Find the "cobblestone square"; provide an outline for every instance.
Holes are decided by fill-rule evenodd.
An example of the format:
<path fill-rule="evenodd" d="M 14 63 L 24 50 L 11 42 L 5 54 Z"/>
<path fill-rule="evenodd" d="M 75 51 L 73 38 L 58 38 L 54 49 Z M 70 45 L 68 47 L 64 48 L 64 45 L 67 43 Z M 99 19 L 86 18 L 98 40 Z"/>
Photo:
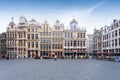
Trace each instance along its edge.
<path fill-rule="evenodd" d="M 84 60 L 76 59 L 59 59 L 56 61 L 52 59 L 41 59 L 43 60 L 37 59 L 39 60 L 31 59 L 18 59 L 14 60 L 10 59 L 12 60 L 0 60 L 0 80 L 120 80 L 120 64 L 119 62 L 103 61 L 98 60 L 94 60 L 82 59 Z"/>

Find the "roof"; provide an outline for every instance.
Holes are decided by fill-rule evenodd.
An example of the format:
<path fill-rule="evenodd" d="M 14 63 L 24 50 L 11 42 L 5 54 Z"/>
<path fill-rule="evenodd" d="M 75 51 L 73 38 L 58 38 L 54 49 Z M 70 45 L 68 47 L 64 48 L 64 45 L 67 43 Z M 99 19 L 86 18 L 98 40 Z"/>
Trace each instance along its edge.
<path fill-rule="evenodd" d="M 78 23 L 73 17 L 73 19 L 70 23 L 70 24 L 74 23 L 78 24 Z"/>

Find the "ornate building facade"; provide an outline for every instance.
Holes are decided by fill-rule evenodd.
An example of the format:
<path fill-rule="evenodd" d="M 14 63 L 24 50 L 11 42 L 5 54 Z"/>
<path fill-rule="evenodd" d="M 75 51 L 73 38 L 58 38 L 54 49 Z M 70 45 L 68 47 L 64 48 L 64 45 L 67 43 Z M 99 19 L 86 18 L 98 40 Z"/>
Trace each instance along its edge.
<path fill-rule="evenodd" d="M 58 58 L 63 58 L 61 57 L 65 55 L 62 53 L 64 53 L 63 50 L 63 39 L 64 39 L 63 35 L 64 25 L 60 23 L 61 22 L 57 19 L 53 27 L 52 32 L 52 56 L 56 55 Z"/>
<path fill-rule="evenodd" d="M 0 57 L 4 58 L 6 54 L 6 39 L 7 35 L 6 37 L 6 32 L 4 32 L 0 34 Z"/>
<path fill-rule="evenodd" d="M 108 53 L 120 54 L 120 20 L 115 20 L 117 19 L 113 20 L 112 24 L 110 25 L 112 26 L 105 26 L 103 29 L 103 39 L 102 37 L 103 41 L 103 47 L 102 45 L 103 49 L 102 47 L 103 54 L 104 53 L 108 54 L 106 53 L 110 54 Z"/>
<path fill-rule="evenodd" d="M 8 58 L 18 58 L 18 55 L 17 57 L 18 53 L 18 49 L 17 44 L 18 46 L 17 41 L 18 43 L 17 36 L 18 36 L 16 24 L 13 22 L 13 17 L 12 20 L 8 25 L 7 30 L 6 34 L 7 33 L 6 45 L 7 51 L 6 55 L 10 57 Z"/>
<path fill-rule="evenodd" d="M 40 56 L 40 50 L 39 52 L 40 48 L 39 45 L 40 47 L 39 42 L 39 37 L 38 30 L 40 26 L 39 25 L 35 19 L 32 19 L 31 22 L 30 20 L 27 28 L 26 37 L 26 52 L 28 57 L 30 58 L 30 57 L 34 58 L 36 56 Z"/>
<path fill-rule="evenodd" d="M 28 24 L 28 22 L 24 16 L 22 16 L 19 18 L 19 22 L 17 26 L 17 44 L 18 52 L 17 50 L 18 54 L 17 56 L 20 58 L 24 58 L 27 57 L 26 50 L 26 35 Z"/>
<path fill-rule="evenodd" d="M 52 36 L 51 32 L 52 34 L 52 29 L 49 25 L 47 21 L 44 21 L 43 25 L 42 23 L 40 29 L 39 30 L 39 34 L 40 48 L 40 56 L 45 57 L 51 57 L 52 49 Z"/>
<path fill-rule="evenodd" d="M 88 38 L 87 39 L 87 43 L 86 41 L 87 45 L 86 44 L 87 47 L 87 53 L 91 54 L 92 52 L 93 54 L 93 35 L 92 34 L 88 34 L 87 36 Z"/>
<path fill-rule="evenodd" d="M 38 24 L 38 22 L 34 19 L 27 21 L 27 19 L 23 16 L 22 15 L 19 19 L 19 20 L 18 24 L 15 24 L 12 17 L 12 21 L 8 24 L 6 35 L 6 52 L 8 57 L 9 55 L 9 58 L 35 58 L 36 56 L 43 57 L 51 58 L 55 56 L 55 54 L 58 58 L 67 57 L 76 57 L 76 58 L 81 56 L 82 55 L 86 53 L 86 29 L 84 28 L 80 28 L 78 27 L 78 23 L 74 18 L 70 23 L 70 28 L 68 29 L 64 29 L 64 25 L 59 22 L 61 21 L 57 20 L 56 20 L 54 25 L 52 26 L 50 26 L 46 20 L 44 23 Z"/>
<path fill-rule="evenodd" d="M 83 55 L 85 55 L 86 51 L 86 30 L 87 29 L 78 27 L 78 23 L 74 18 L 70 23 L 70 28 L 66 30 L 64 30 L 64 44 L 63 42 L 64 48 L 63 46 L 64 50 L 64 53 L 65 57 L 73 57 L 77 58 Z"/>
<path fill-rule="evenodd" d="M 102 36 L 103 28 L 102 28 L 98 30 L 94 29 L 93 40 L 93 52 L 96 53 L 102 53 Z"/>

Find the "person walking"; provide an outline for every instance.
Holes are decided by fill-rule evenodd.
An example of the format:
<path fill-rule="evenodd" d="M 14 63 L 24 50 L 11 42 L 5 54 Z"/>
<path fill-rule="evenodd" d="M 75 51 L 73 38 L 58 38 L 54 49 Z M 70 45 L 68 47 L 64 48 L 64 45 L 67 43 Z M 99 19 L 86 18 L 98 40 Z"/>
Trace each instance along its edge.
<path fill-rule="evenodd" d="M 57 60 L 57 56 L 55 54 L 54 60 L 55 58 L 55 62 Z"/>

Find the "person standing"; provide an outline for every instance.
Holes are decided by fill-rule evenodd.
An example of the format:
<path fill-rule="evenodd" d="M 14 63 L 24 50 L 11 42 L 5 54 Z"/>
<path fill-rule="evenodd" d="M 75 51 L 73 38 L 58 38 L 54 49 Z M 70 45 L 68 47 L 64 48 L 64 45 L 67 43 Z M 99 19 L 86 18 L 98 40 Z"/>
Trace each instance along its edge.
<path fill-rule="evenodd" d="M 57 56 L 55 54 L 54 60 L 55 58 L 55 62 L 57 60 Z"/>

